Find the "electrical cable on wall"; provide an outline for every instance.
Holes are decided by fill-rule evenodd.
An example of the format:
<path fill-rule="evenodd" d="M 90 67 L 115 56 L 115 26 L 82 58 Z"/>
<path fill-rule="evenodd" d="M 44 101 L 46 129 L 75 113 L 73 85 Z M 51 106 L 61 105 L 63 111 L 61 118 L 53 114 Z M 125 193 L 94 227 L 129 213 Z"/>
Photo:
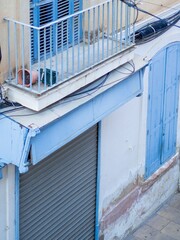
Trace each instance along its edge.
<path fill-rule="evenodd" d="M 76 96 L 86 94 L 90 95 L 97 91 L 99 89 L 108 85 L 112 84 L 117 81 L 114 81 L 110 83 L 106 83 L 107 79 L 108 81 L 109 75 L 111 73 L 107 73 L 102 81 L 97 85 L 89 89 L 83 91 L 78 90 L 78 92 L 72 93 L 73 94 L 67 96 L 65 99 L 67 98 Z M 121 72 L 115 69 L 117 71 L 121 73 L 121 74 L 125 74 L 126 76 L 126 74 L 130 76 L 131 75 L 135 72 L 135 68 L 134 63 L 128 62 L 128 63 L 132 68 L 132 70 L 127 68 L 124 66 L 125 69 L 129 71 L 129 73 Z M 116 80 L 118 81 L 122 80 L 120 79 Z M 87 89 L 87 86 L 86 87 Z"/>
<path fill-rule="evenodd" d="M 136 31 L 135 32 L 135 40 L 136 44 L 142 44 L 151 41 L 164 33 L 177 23 L 180 19 L 180 11 L 177 12 L 177 13 L 172 16 L 171 16 L 167 18 L 161 19 L 148 24 L 144 26 Z"/>
<path fill-rule="evenodd" d="M 144 26 L 136 31 L 135 32 L 135 43 L 138 44 L 142 44 L 151 41 L 164 33 L 172 27 L 174 26 L 175 27 L 180 28 L 180 26 L 176 25 L 176 24 L 180 19 L 180 11 L 177 11 L 176 13 L 169 17 L 163 19 L 149 12 L 137 7 L 137 6 L 134 1 L 130 0 L 129 1 L 125 0 L 119 0 L 131 7 L 137 10 L 154 17 L 158 20 L 148 24 Z M 132 35 L 129 37 L 133 37 L 133 33 Z"/>
<path fill-rule="evenodd" d="M 149 12 L 138 7 L 136 3 L 134 2 L 136 1 L 130 0 L 119 0 L 124 3 L 130 7 L 134 8 L 136 10 L 144 13 L 153 17 L 157 18 L 159 20 L 163 20 L 161 18 L 156 15 L 153 14 Z M 180 26 L 175 26 L 179 28 L 180 28 Z"/>
<path fill-rule="evenodd" d="M 172 27 L 180 18 L 180 12 L 176 13 L 178 14 L 172 16 L 168 18 L 163 19 L 156 21 L 155 21 L 144 26 L 136 31 L 135 32 L 135 40 L 136 44 L 140 44 L 145 43 L 151 41 L 164 33 Z"/>
<path fill-rule="evenodd" d="M 73 93 L 70 95 L 69 95 L 63 99 L 57 104 L 62 104 L 75 101 L 89 96 L 93 94 L 101 88 L 104 87 L 117 83 L 124 79 L 124 77 L 118 79 L 114 81 L 107 83 L 108 78 L 110 73 L 106 74 L 102 81 L 95 86 L 86 90 L 78 90 L 78 92 Z M 26 107 L 20 106 L 9 110 L 7 110 L 0 112 L 0 121 L 5 118 L 6 118 L 5 114 L 9 113 L 13 113 L 12 114 L 8 114 L 8 117 L 23 117 L 35 115 L 39 113 L 40 112 L 35 112 L 24 114 L 14 114 L 15 111 L 21 110 Z M 122 68 L 126 69 L 126 72 L 121 72 L 123 71 L 115 70 L 127 76 L 131 76 L 135 71 L 135 66 L 133 61 L 128 62 L 128 63 L 132 69 L 122 66 Z M 2 114 L 2 118 L 1 116 Z"/>
<path fill-rule="evenodd" d="M 5 95 L 6 90 L 4 89 L 3 85 L 0 84 L 0 109 L 6 108 L 11 106 L 16 107 L 18 107 L 22 105 L 18 103 L 17 102 L 9 101 L 7 97 Z"/>

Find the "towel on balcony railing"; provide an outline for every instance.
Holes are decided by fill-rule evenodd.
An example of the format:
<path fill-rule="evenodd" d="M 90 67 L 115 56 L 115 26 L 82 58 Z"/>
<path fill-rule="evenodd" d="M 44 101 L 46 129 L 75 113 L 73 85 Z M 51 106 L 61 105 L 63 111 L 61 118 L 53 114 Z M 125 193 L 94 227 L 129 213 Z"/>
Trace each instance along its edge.
<path fill-rule="evenodd" d="M 56 83 L 57 81 L 57 72 L 53 70 L 49 69 L 45 68 L 47 69 L 42 69 L 41 67 L 40 72 L 40 78 L 42 83 L 44 84 L 44 83 L 49 86 L 50 86 Z"/>

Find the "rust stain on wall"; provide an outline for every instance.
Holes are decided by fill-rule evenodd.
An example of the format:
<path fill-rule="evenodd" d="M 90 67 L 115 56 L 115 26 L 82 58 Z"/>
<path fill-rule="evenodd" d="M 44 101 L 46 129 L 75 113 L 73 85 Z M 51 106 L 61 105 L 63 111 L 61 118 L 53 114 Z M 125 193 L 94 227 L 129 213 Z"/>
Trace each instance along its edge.
<path fill-rule="evenodd" d="M 126 190 L 130 189 L 132 190 L 125 195 L 127 196 L 121 195 L 115 200 L 113 201 L 114 205 L 113 207 L 111 202 L 111 206 L 105 210 L 104 209 L 100 225 L 101 232 L 102 232 L 109 226 L 114 223 L 123 215 L 128 212 L 128 211 L 138 200 L 166 173 L 172 168 L 179 163 L 178 162 L 179 155 L 177 154 L 168 162 L 157 171 L 148 179 L 144 182 L 142 177 L 139 177 L 138 180 L 137 185 L 133 183 L 131 183 L 123 193 L 127 192 Z M 131 189 L 131 187 L 134 186 L 134 189 Z M 143 215 L 143 210 L 142 213 Z"/>
<path fill-rule="evenodd" d="M 138 186 L 137 188 L 136 188 L 124 198 L 120 201 L 119 201 L 118 205 L 114 207 L 114 208 L 110 213 L 105 216 L 101 223 L 101 229 L 102 231 L 108 227 L 110 225 L 116 221 L 121 215 L 125 214 L 127 210 L 131 208 L 131 207 L 138 198 L 140 194 L 140 190 Z"/>

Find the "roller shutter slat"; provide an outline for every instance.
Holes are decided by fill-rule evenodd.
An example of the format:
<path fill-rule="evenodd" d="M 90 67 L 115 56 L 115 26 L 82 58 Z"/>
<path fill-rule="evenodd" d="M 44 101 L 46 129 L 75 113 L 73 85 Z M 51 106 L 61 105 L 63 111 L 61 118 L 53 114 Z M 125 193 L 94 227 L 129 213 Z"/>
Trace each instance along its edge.
<path fill-rule="evenodd" d="M 64 193 L 63 192 L 59 194 L 56 194 L 54 197 L 53 195 L 54 191 L 50 192 L 47 189 L 48 193 L 48 194 L 42 196 L 44 197 L 40 197 L 40 195 L 38 195 L 36 199 L 36 193 L 35 195 L 34 193 L 35 197 L 33 198 L 31 198 L 31 202 L 27 201 L 28 200 L 24 201 L 26 200 L 24 199 L 21 200 L 25 202 L 27 202 L 29 208 L 30 207 L 31 207 L 33 211 L 33 204 L 35 204 L 41 201 L 42 202 L 44 198 L 47 200 L 51 197 L 51 200 L 55 200 L 53 199 L 57 197 L 55 196 L 60 197 L 60 196 L 58 195 L 63 194 L 63 198 L 65 198 L 67 196 L 68 199 L 67 193 L 62 194 Z M 85 183 L 88 183 L 88 180 L 89 182 L 91 181 L 93 185 L 93 181 L 95 184 L 95 179 L 91 179 L 93 180 L 89 179 L 89 180 L 87 178 L 86 181 L 83 182 L 85 182 L 84 185 L 81 185 L 81 190 L 84 187 Z M 71 193 L 71 194 L 78 189 L 79 186 L 73 187 L 73 185 L 71 185 L 73 188 L 72 192 Z M 65 189 L 66 186 L 62 185 L 60 186 Z M 48 196 L 51 194 L 52 196 Z M 28 210 L 27 208 L 27 212 L 28 214 Z M 20 206 L 24 207 L 23 205 Z M 94 173 L 95 172 L 91 173 L 94 174 Z M 68 188 L 67 189 L 68 191 Z"/>
<path fill-rule="evenodd" d="M 25 184 L 29 182 L 30 181 L 31 181 L 33 186 L 34 177 L 37 177 L 35 178 L 43 181 L 43 178 L 44 176 L 40 176 L 38 173 L 38 171 L 36 172 L 34 172 L 33 177 L 28 175 L 27 176 L 26 180 L 24 180 L 24 184 L 23 186 L 24 187 L 20 186 L 21 188 L 25 187 Z M 86 149 L 82 149 L 82 152 L 80 153 L 76 153 L 78 154 L 73 153 L 74 155 L 74 160 L 79 159 L 82 159 L 84 152 L 89 153 L 87 152 L 92 150 L 90 148 L 89 145 Z M 48 165 L 44 167 L 44 175 L 45 175 L 46 171 L 49 171 L 49 167 L 50 169 L 51 167 L 52 171 L 57 171 L 54 164 L 54 161 L 50 162 L 50 164 L 46 164 Z M 60 167 L 65 168 L 66 168 L 68 164 L 70 164 L 71 159 L 69 158 L 68 158 L 62 154 L 62 157 L 64 157 L 68 160 Z M 92 151 L 90 155 L 89 154 L 89 159 L 92 155 L 93 158 L 93 154 Z M 79 165 L 81 163 L 79 163 L 80 161 L 78 160 Z M 95 155 L 97 153 L 95 152 L 94 152 Z M 92 144 L 94 143 L 90 143 L 88 144 Z M 70 152 L 69 154 L 71 154 Z"/>
<path fill-rule="evenodd" d="M 95 157 L 97 155 L 93 154 L 90 158 L 88 155 L 86 164 L 81 162 L 80 158 L 76 165 L 75 165 L 73 169 L 69 168 L 68 170 L 68 165 L 65 170 L 62 166 L 62 172 L 64 169 L 64 173 L 67 174 L 67 175 L 72 173 L 72 175 L 75 175 L 78 170 L 79 166 L 83 167 L 81 168 L 86 168 L 87 165 L 90 165 L 94 163 L 91 163 L 91 158 Z M 37 191 L 36 189 L 39 184 L 40 186 L 45 181 L 46 177 L 47 170 L 44 174 L 43 172 L 43 177 L 41 178 L 37 177 L 39 178 L 34 177 L 33 181 L 28 181 L 31 182 L 31 186 L 29 187 L 29 191 L 33 190 L 34 188 L 34 192 Z M 58 172 L 57 167 L 54 171 L 54 176 L 52 169 L 50 170 L 48 174 L 49 178 L 53 178 L 54 181 L 52 182 L 61 181 L 62 184 L 66 179 L 60 176 L 56 180 L 56 174 L 58 174 Z M 20 187 L 22 194 L 24 190 L 25 192 L 26 190 L 27 183 L 26 181 L 26 185 L 22 187 L 22 186 Z M 34 182 L 36 181 L 38 182 L 36 187 L 35 188 Z M 50 183 L 49 186 L 50 187 L 51 187 Z M 53 162 L 52 163 L 53 165 Z M 81 164 L 83 165 L 80 165 Z"/>
<path fill-rule="evenodd" d="M 62 184 L 66 179 L 65 178 L 61 180 L 62 177 L 60 177 L 57 179 L 56 180 L 56 176 L 53 176 L 53 172 L 51 170 L 49 177 L 54 179 L 54 182 L 59 181 L 61 181 Z M 78 168 L 74 168 L 73 171 L 74 169 L 73 173 L 72 170 L 66 171 L 67 175 L 69 172 L 69 175 L 72 171 L 72 175 L 75 175 L 77 171 L 78 173 Z M 29 191 L 32 191 L 34 189 L 35 192 L 37 187 L 36 185 L 36 188 L 34 184 L 35 182 L 34 180 L 33 182 L 33 186 L 31 186 L 29 187 Z M 43 184 L 41 183 L 45 181 L 46 177 L 44 175 L 43 177 L 43 181 L 41 181 L 41 179 L 37 178 L 38 182 L 38 186 L 39 185 Z M 26 191 L 26 187 L 21 187 L 21 191 L 24 192 L 22 191 Z M 86 168 L 86 166 L 92 164 L 90 163 L 87 164 L 82 166 L 82 167 Z M 58 174 L 57 170 L 56 172 L 55 170 L 55 175 L 56 173 Z M 91 160 L 91 158 L 88 159 Z M 79 166 L 80 165 L 76 166 L 79 167 Z M 51 187 L 51 185 L 48 186 Z M 28 185 L 27 183 L 26 186 Z"/>
<path fill-rule="evenodd" d="M 58 214 L 59 212 L 59 217 L 63 222 L 68 218 L 66 217 L 71 217 L 72 215 L 76 213 L 77 216 L 77 213 L 78 209 L 81 209 L 81 203 L 85 205 L 83 205 L 84 208 L 86 203 L 88 204 L 87 207 L 89 207 L 92 203 L 94 206 L 94 193 L 92 190 L 91 195 L 83 196 L 80 197 L 83 199 L 77 199 L 78 201 L 78 205 L 76 206 L 80 208 L 78 208 L 74 209 L 75 204 L 71 204 L 73 203 L 71 202 L 68 203 L 69 206 L 67 206 L 64 209 L 66 213 L 64 217 L 62 218 L 63 214 L 63 213 L 60 207 L 61 207 L 62 203 L 56 202 L 54 202 L 54 205 L 58 207 L 56 208 L 52 208 L 52 204 L 51 207 L 49 204 L 49 209 L 45 209 L 43 213 L 43 211 L 33 211 L 33 209 L 31 214 L 27 213 L 29 217 L 28 221 L 27 222 L 26 218 L 22 219 L 22 220 L 24 224 L 24 231 L 29 230 L 27 229 L 31 228 L 35 223 L 38 229 L 43 226 L 43 222 L 44 218 L 43 217 L 44 215 L 48 216 L 48 221 L 51 221 L 56 219 L 57 221 L 56 215 L 54 215 L 59 208 Z M 91 213 L 94 214 L 94 212 Z M 59 221 L 58 224 L 60 223 Z M 86 210 L 87 212 L 87 209 Z M 23 230 L 22 231 L 23 233 Z"/>
<path fill-rule="evenodd" d="M 76 214 L 75 215 L 71 215 L 71 219 L 70 217 L 69 220 L 64 219 L 64 217 L 62 221 L 62 217 L 60 215 L 56 218 L 53 226 L 51 230 L 51 232 L 46 228 L 47 224 L 47 222 L 43 222 L 42 226 L 39 224 L 36 229 L 37 229 L 36 233 L 33 234 L 31 231 L 31 239 L 32 237 L 32 236 L 36 236 L 37 239 L 41 237 L 44 239 L 53 239 L 53 236 L 52 231 L 54 234 L 57 230 L 59 228 L 59 232 L 58 235 L 60 235 L 62 239 L 66 233 L 67 231 L 67 235 L 69 235 L 71 231 L 72 234 L 74 234 L 74 232 L 78 230 L 79 226 L 82 226 L 82 223 L 87 219 L 91 219 L 91 225 L 94 220 L 95 217 L 93 213 L 92 215 L 92 207 L 94 206 L 94 202 L 90 204 L 85 205 L 86 209 L 86 212 L 82 213 L 80 211 Z M 61 228 L 60 229 L 59 226 L 60 224 Z M 73 233 L 72 233 L 72 229 L 73 229 Z M 69 236 L 68 237 L 68 239 L 70 239 Z"/>
<path fill-rule="evenodd" d="M 35 208 L 35 205 L 39 202 L 43 203 L 43 199 L 45 201 L 49 199 L 47 198 L 51 198 L 51 200 L 55 200 L 57 195 L 58 198 L 59 196 L 59 199 L 64 199 L 65 202 L 67 197 L 67 200 L 69 195 L 70 194 L 66 194 L 69 192 L 64 192 L 65 191 L 63 189 L 63 192 L 61 192 L 60 192 L 53 196 L 54 192 L 55 191 L 51 192 L 47 191 L 49 192 L 41 198 L 37 196 L 37 199 L 36 197 L 36 193 L 34 198 L 31 198 L 31 202 L 27 201 L 27 197 L 26 199 L 20 199 L 25 202 L 23 203 L 25 204 L 21 204 L 22 207 L 27 207 L 27 213 L 29 212 L 28 207 L 29 209 L 32 208 L 33 210 L 33 205 Z M 96 179 L 90 179 L 90 177 L 88 181 L 88 177 L 82 186 L 82 183 L 81 186 L 76 186 L 76 188 L 75 189 L 74 185 L 69 185 L 73 187 L 73 190 L 71 190 L 71 194 L 73 194 L 76 189 L 79 189 L 79 192 L 81 192 L 81 189 L 85 188 L 85 184 L 88 184 L 86 183 L 91 182 L 91 185 L 95 185 L 96 181 Z M 65 189 L 66 186 L 62 185 L 61 186 L 62 188 Z M 96 173 L 96 170 L 95 169 L 92 173 L 93 175 L 95 171 Z M 63 198 L 61 196 L 62 193 L 63 193 Z M 67 191 L 69 188 L 68 186 Z M 28 202 L 27 203 L 27 204 L 24 203 Z M 28 195 L 29 197 L 29 194 Z"/>

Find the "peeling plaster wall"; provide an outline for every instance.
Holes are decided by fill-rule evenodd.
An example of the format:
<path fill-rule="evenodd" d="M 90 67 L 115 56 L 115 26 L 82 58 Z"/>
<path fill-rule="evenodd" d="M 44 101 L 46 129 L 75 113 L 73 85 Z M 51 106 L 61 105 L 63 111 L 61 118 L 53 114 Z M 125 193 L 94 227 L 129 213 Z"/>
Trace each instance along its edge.
<path fill-rule="evenodd" d="M 101 136 L 101 163 L 100 186 L 99 220 L 100 226 L 100 235 L 102 240 L 121 239 L 138 226 L 178 189 L 179 169 L 179 156 L 178 154 L 165 164 L 148 179 L 145 181 L 143 176 L 145 171 L 145 151 L 146 143 L 145 134 L 146 124 L 147 98 L 147 84 L 144 85 L 145 90 L 142 97 L 134 99 L 104 119 L 101 126 L 102 131 Z M 148 68 L 145 72 L 145 77 L 148 77 Z"/>
<path fill-rule="evenodd" d="M 101 238 L 105 240 L 117 239 L 120 240 L 130 232 L 137 227 L 164 202 L 177 190 L 179 170 L 178 160 L 176 164 L 171 168 L 165 174 L 155 181 L 151 187 L 143 190 L 143 186 L 139 186 L 139 188 L 137 188 L 130 194 L 126 198 L 122 200 L 116 205 L 115 210 L 111 214 L 104 216 L 103 220 L 101 224 L 101 230 L 103 230 L 103 234 Z M 111 225 L 111 221 L 118 212 L 123 214 Z M 127 210 L 122 213 L 123 206 Z"/>

